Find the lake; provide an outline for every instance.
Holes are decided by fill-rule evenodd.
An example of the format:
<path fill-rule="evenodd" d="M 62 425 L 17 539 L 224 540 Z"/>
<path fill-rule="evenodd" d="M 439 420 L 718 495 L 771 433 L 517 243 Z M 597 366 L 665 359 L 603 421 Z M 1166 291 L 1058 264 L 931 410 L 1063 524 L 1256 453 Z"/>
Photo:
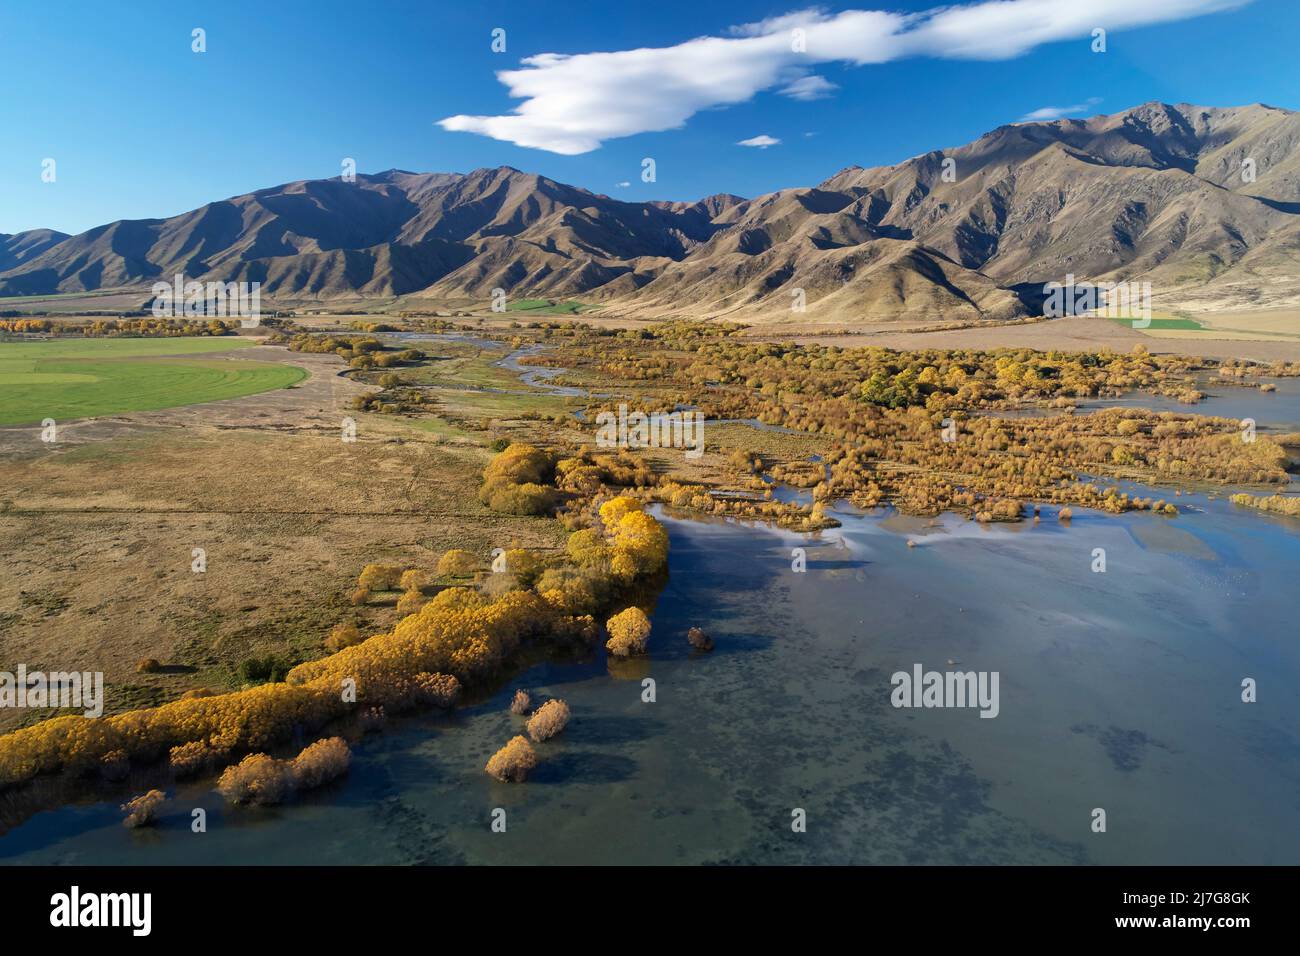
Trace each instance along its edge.
<path fill-rule="evenodd" d="M 926 519 L 840 508 L 842 527 L 810 536 L 744 524 L 663 518 L 672 539 L 671 578 L 656 607 L 649 659 L 609 666 L 602 649 L 590 662 L 537 665 L 485 701 L 450 715 L 417 718 L 358 742 L 347 778 L 283 808 L 225 808 L 208 781 L 179 788 L 154 829 L 126 831 L 117 808 L 129 789 L 106 790 L 90 802 L 39 813 L 0 836 L 0 861 L 7 863 L 1300 863 L 1300 706 L 1294 570 L 1300 562 L 1300 522 L 1237 510 L 1223 500 L 1184 494 L 1178 519 L 1076 511 L 1067 527 L 1046 507 L 1040 524 L 982 526 L 955 516 Z M 481 771 L 489 755 L 522 727 L 506 708 L 516 687 L 568 700 L 574 715 L 565 733 L 537 747 L 543 762 L 525 785 L 498 784 Z M 920 665 L 943 671 L 951 659 L 959 669 L 999 672 L 1000 713 L 984 720 L 973 709 L 895 709 L 890 702 L 890 674 Z M 712 654 L 693 653 L 684 632 L 698 624 L 718 641 Z M 1258 703 L 1242 703 L 1240 685 L 1247 676 L 1258 681 Z M 208 832 L 190 832 L 191 809 L 207 809 Z M 490 831 L 492 809 L 506 810 L 506 833 Z M 794 547 L 806 548 L 807 571 L 791 570 Z M 1106 833 L 1090 830 L 1095 807 L 1106 811 Z M 1094 548 L 1106 549 L 1107 571 L 1092 572 Z M 795 808 L 806 813 L 806 833 L 790 829 Z M 655 680 L 655 702 L 642 702 L 644 677 Z"/>

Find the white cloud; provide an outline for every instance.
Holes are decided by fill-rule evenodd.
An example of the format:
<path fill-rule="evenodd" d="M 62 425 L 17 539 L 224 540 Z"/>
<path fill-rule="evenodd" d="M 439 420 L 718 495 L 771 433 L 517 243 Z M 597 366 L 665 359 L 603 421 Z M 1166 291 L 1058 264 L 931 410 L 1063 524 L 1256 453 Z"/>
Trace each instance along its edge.
<path fill-rule="evenodd" d="M 628 181 L 624 181 L 615 184 L 617 188 L 627 188 L 631 186 L 631 183 Z"/>
<path fill-rule="evenodd" d="M 512 97 L 523 100 L 511 113 L 493 116 L 456 115 L 437 121 L 446 130 L 472 132 L 520 145 L 570 155 L 592 151 L 608 139 L 678 128 L 700 110 L 743 103 L 762 91 L 775 89 L 797 98 L 800 89 L 824 96 L 834 84 L 808 73 L 811 66 L 824 63 L 878 64 L 913 56 L 965 59 L 1004 59 L 1019 55 L 1040 44 L 1089 36 L 1098 25 L 1110 31 L 1180 19 L 1240 6 L 1248 0 L 984 0 L 957 6 L 940 6 L 916 15 L 873 10 L 849 10 L 834 14 L 812 8 L 732 29 L 727 37 L 700 37 L 670 47 L 576 54 L 545 53 L 523 59 L 520 68 L 496 73 Z M 802 30 L 802 43 L 794 42 L 792 30 Z"/>
<path fill-rule="evenodd" d="M 838 88 L 835 84 L 818 75 L 809 75 L 795 79 L 780 89 L 780 93 L 789 97 L 803 101 L 808 101 L 825 98 Z"/>
<path fill-rule="evenodd" d="M 763 134 L 751 138 L 739 141 L 736 145 L 751 147 L 755 147 L 764 149 L 770 146 L 779 145 L 782 140 Z"/>
<path fill-rule="evenodd" d="M 1026 114 L 1020 118 L 1019 122 L 1037 122 L 1057 120 L 1067 116 L 1081 114 L 1086 112 L 1101 102 L 1100 98 L 1093 97 L 1080 104 L 1063 107 L 1056 107 L 1052 106 L 1039 108 Z"/>

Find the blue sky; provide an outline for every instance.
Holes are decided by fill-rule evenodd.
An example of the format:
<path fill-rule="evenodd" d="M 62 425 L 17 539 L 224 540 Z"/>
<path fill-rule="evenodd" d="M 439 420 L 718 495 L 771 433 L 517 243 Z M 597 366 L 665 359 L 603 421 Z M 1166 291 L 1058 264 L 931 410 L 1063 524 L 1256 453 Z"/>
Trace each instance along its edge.
<path fill-rule="evenodd" d="M 1080 107 L 1074 115 L 1113 112 L 1152 99 L 1224 106 L 1258 102 L 1300 109 L 1300 5 L 1294 0 L 1261 0 L 1195 17 L 1185 13 L 1232 0 L 1124 0 L 1015 0 L 1017 21 L 1008 26 L 989 19 L 1004 12 L 988 6 L 953 24 L 909 21 L 876 49 L 877 17 L 844 12 L 877 10 L 903 14 L 934 10 L 936 2 L 826 4 L 822 12 L 749 30 L 750 44 L 731 28 L 806 10 L 808 3 L 677 2 L 630 3 L 248 2 L 203 3 L 6 0 L 0 8 L 0 61 L 7 76 L 0 103 L 0 233 L 45 226 L 73 233 L 114 219 L 170 216 L 214 200 L 291 180 L 337 176 L 343 157 L 355 157 L 359 170 L 465 171 L 482 166 L 510 165 L 621 198 L 691 200 L 719 191 L 746 195 L 819 182 L 847 165 L 878 165 L 971 140 L 987 130 L 1045 108 Z M 520 86 L 534 90 L 533 119 L 448 121 L 480 132 L 453 131 L 438 124 L 452 116 L 507 117 L 521 102 L 495 74 L 516 70 Z M 1106 23 L 1145 12 L 1160 22 L 1108 30 L 1105 54 L 1092 53 L 1089 31 L 1068 23 L 1042 28 L 1059 10 L 1065 21 Z M 789 35 L 791 23 L 806 24 L 810 59 L 792 64 L 762 38 Z M 579 58 L 566 63 L 521 67 L 521 60 L 547 52 Z M 799 79 L 821 98 L 799 99 L 782 92 Z M 191 29 L 206 30 L 207 53 L 191 52 Z M 657 182 L 641 182 L 642 158 L 655 158 Z M 781 140 L 767 149 L 736 145 L 759 135 Z M 56 182 L 41 182 L 43 159 L 56 159 Z M 505 29 L 506 53 L 492 52 L 492 30 Z M 579 56 L 638 49 L 651 53 L 610 58 Z M 731 42 L 681 47 L 705 35 Z M 654 128 L 681 114 L 679 129 Z M 1029 33 L 1041 27 L 1045 41 L 1035 44 Z"/>

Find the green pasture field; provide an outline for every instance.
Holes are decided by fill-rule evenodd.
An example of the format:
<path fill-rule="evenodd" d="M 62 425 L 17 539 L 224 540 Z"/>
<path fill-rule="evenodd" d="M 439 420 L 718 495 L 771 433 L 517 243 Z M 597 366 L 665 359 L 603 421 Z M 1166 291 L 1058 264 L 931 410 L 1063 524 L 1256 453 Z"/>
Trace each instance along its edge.
<path fill-rule="evenodd" d="M 514 302 L 507 303 L 507 312 L 529 312 L 542 315 L 576 315 L 593 308 L 583 303 L 570 300 L 561 301 L 546 299 L 525 299 Z"/>
<path fill-rule="evenodd" d="M 161 409 L 249 395 L 291 385 L 308 377 L 304 370 L 279 363 L 228 360 L 193 357 L 229 351 L 255 344 L 245 339 L 217 337 L 179 337 L 171 338 L 121 338 L 0 342 L 0 425 L 28 424 L 48 418 L 61 421 L 134 411 Z"/>
<path fill-rule="evenodd" d="M 1110 320 L 1122 326 L 1136 328 L 1139 332 L 1144 329 L 1159 330 L 1203 330 L 1204 326 L 1193 319 L 1181 317 L 1175 318 L 1157 318 L 1153 317 L 1148 325 L 1133 325 L 1140 320 L 1132 318 L 1114 318 Z"/>

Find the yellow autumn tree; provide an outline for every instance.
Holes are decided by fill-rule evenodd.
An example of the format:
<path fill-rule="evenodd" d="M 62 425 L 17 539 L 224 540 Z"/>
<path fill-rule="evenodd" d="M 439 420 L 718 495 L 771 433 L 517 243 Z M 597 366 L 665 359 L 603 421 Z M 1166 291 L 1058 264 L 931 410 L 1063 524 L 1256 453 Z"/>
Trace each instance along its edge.
<path fill-rule="evenodd" d="M 412 568 L 403 572 L 399 582 L 399 587 L 405 591 L 418 591 L 429 585 L 429 575 L 426 570 L 419 568 Z"/>
<path fill-rule="evenodd" d="M 387 591 L 395 589 L 402 573 L 399 567 L 389 565 L 369 564 L 363 569 L 358 579 L 358 588 L 370 591 Z"/>
<path fill-rule="evenodd" d="M 608 619 L 606 626 L 610 636 L 606 644 L 607 651 L 616 656 L 624 657 L 645 652 L 651 628 L 650 621 L 640 608 L 632 606 Z"/>
<path fill-rule="evenodd" d="M 441 577 L 464 577 L 472 575 L 479 568 L 479 561 L 471 552 L 461 549 L 453 549 L 446 552 L 440 559 L 437 566 L 437 574 Z"/>

